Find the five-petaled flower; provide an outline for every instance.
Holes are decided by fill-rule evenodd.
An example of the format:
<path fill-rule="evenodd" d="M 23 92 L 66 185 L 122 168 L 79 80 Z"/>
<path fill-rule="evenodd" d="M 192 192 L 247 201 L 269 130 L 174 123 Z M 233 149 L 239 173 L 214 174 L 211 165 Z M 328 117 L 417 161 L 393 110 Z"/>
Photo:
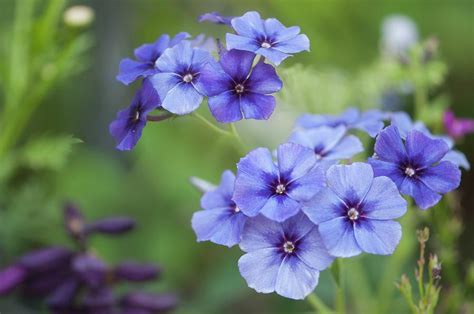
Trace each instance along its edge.
<path fill-rule="evenodd" d="M 309 200 L 321 189 L 325 182 L 323 169 L 317 164 L 317 160 L 313 151 L 300 145 L 292 143 L 286 143 L 278 147 L 277 152 L 278 166 L 274 163 L 271 152 L 265 148 L 258 148 L 252 151 L 237 164 L 238 169 L 233 199 L 242 212 L 248 216 L 253 217 L 260 213 L 272 220 L 280 222 L 298 213 L 302 206 L 302 202 Z"/>
<path fill-rule="evenodd" d="M 247 218 L 236 205 L 232 199 L 234 188 L 235 175 L 230 170 L 225 170 L 222 175 L 220 184 L 216 189 L 206 192 L 201 199 L 201 206 L 204 210 L 194 213 L 192 220 L 192 226 L 196 234 L 199 241 L 210 241 L 218 244 L 225 245 L 230 247 L 240 242 L 242 230 Z"/>
<path fill-rule="evenodd" d="M 337 126 L 344 126 L 348 129 L 358 129 L 367 133 L 372 137 L 374 137 L 383 129 L 384 125 L 383 121 L 385 116 L 384 113 L 378 110 L 369 110 L 362 113 L 357 108 L 348 108 L 346 111 L 339 115 L 305 114 L 301 116 L 297 119 L 296 126 L 306 129 L 309 129 L 322 126 L 336 127 Z"/>
<path fill-rule="evenodd" d="M 261 293 L 270 293 L 275 292 L 282 296 L 293 299 L 303 299 L 314 290 L 318 282 L 320 272 L 329 266 L 335 257 L 329 255 L 322 242 L 318 229 L 303 213 L 300 213 L 281 223 L 274 222 L 260 215 L 249 220 L 244 228 L 240 248 L 247 253 L 240 258 L 238 264 L 240 272 L 250 287 Z"/>
<path fill-rule="evenodd" d="M 209 107 L 216 120 L 222 123 L 234 122 L 243 118 L 250 119 L 268 119 L 273 112 L 275 107 L 275 100 L 273 96 L 267 95 L 278 91 L 282 88 L 282 83 L 271 65 L 260 62 L 252 68 L 255 54 L 251 52 L 235 50 L 231 50 L 222 54 L 219 64 L 209 64 L 202 70 L 200 79 L 206 95 L 209 96 Z"/>
<path fill-rule="evenodd" d="M 276 65 L 278 65 L 285 59 L 289 57 L 293 53 L 297 53 L 305 50 L 309 51 L 310 44 L 307 35 L 300 34 L 300 28 L 296 26 L 286 27 L 276 19 L 270 18 L 265 20 L 261 19 L 259 13 L 252 11 L 244 14 L 243 16 L 231 19 L 231 25 L 237 34 L 226 34 L 227 49 L 234 49 L 250 51 L 263 56 L 268 59 Z"/>
<path fill-rule="evenodd" d="M 209 52 L 199 48 L 193 48 L 189 42 L 185 41 L 180 44 L 166 50 L 156 62 L 156 66 L 159 72 L 151 77 L 150 79 L 161 100 L 163 108 L 175 114 L 181 115 L 188 114 L 197 109 L 203 100 L 203 87 L 200 78 L 201 71 L 204 66 L 210 62 L 215 62 Z"/>
<path fill-rule="evenodd" d="M 378 135 L 375 145 L 376 158 L 370 158 L 369 161 L 373 168 L 376 176 L 388 176 L 395 182 L 401 193 L 413 197 L 418 207 L 422 209 L 426 209 L 433 206 L 439 202 L 443 194 L 453 190 L 459 186 L 461 174 L 459 168 L 454 164 L 448 161 L 442 161 L 449 149 L 449 147 L 443 139 L 436 139 L 432 138 L 420 131 L 413 130 L 408 133 L 405 141 L 403 141 L 396 126 L 389 126 Z"/>
<path fill-rule="evenodd" d="M 158 72 L 155 63 L 156 61 L 167 48 L 175 46 L 183 40 L 189 37 L 188 33 L 183 32 L 176 35 L 172 40 L 169 35 L 165 34 L 159 37 L 154 43 L 144 44 L 136 49 L 135 49 L 134 53 L 137 60 L 133 60 L 128 58 L 121 60 L 119 67 L 119 73 L 116 78 L 119 81 L 127 85 L 133 82 L 140 77 L 145 78 Z"/>
<path fill-rule="evenodd" d="M 402 232 L 400 224 L 392 219 L 400 217 L 406 212 L 407 204 L 400 194 L 394 182 L 383 176 L 374 178 L 373 170 L 369 164 L 361 163 L 354 163 L 350 165 L 334 165 L 327 172 L 327 187 L 323 188 L 312 200 L 305 205 L 303 209 L 307 216 L 317 225 L 325 246 L 331 255 L 339 257 L 350 257 L 364 252 L 383 255 L 392 254 L 401 239 Z"/>
<path fill-rule="evenodd" d="M 318 161 L 324 162 L 328 166 L 338 162 L 339 160 L 348 159 L 363 151 L 363 147 L 361 142 L 356 136 L 347 134 L 347 130 L 344 126 L 332 127 L 321 126 L 322 127 L 294 131 L 291 135 L 288 141 L 294 143 L 300 144 L 313 150 Z"/>
<path fill-rule="evenodd" d="M 122 150 L 131 150 L 137 143 L 147 122 L 147 114 L 160 106 L 160 100 L 157 93 L 147 78 L 143 82 L 142 87 L 137 91 L 133 100 L 129 107 L 118 112 L 116 120 L 111 123 L 109 127 L 110 134 L 114 137 L 117 143 L 117 149 Z"/>

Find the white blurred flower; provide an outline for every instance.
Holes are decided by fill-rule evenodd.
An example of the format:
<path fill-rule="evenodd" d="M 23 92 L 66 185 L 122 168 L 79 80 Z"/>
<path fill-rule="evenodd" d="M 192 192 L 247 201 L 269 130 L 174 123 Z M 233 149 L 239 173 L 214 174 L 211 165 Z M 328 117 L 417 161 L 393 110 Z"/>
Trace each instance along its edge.
<path fill-rule="evenodd" d="M 95 15 L 94 11 L 91 7 L 83 5 L 77 5 L 69 8 L 64 12 L 63 18 L 66 25 L 73 27 L 83 27 L 91 24 L 94 19 L 94 15 Z"/>
<path fill-rule="evenodd" d="M 381 46 L 382 44 L 382 53 L 387 56 L 394 57 L 403 57 L 412 46 L 418 42 L 418 31 L 415 22 L 408 17 L 403 15 L 390 15 L 383 20 L 381 31 L 382 38 Z"/>

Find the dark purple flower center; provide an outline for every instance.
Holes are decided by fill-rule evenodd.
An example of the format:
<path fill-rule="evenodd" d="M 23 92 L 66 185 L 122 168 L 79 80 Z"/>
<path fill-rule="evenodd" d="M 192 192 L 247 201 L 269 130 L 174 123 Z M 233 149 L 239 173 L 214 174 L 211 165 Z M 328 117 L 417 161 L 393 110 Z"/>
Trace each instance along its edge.
<path fill-rule="evenodd" d="M 409 177 L 413 177 L 416 173 L 415 169 L 414 169 L 411 167 L 406 167 L 404 173 Z"/>
<path fill-rule="evenodd" d="M 275 188 L 275 193 L 281 195 L 285 193 L 286 191 L 286 187 L 285 185 L 280 183 L 281 184 L 278 184 Z"/>
<path fill-rule="evenodd" d="M 359 219 L 360 214 L 358 210 L 356 208 L 352 207 L 347 211 L 347 216 L 351 221 L 355 221 Z"/>
<path fill-rule="evenodd" d="M 194 77 L 195 76 L 191 73 L 187 73 L 182 76 L 182 78 L 183 82 L 187 83 L 191 83 L 193 81 Z"/>
<path fill-rule="evenodd" d="M 325 151 L 325 147 L 321 146 L 318 146 L 314 148 L 314 150 L 316 157 L 318 160 L 323 158 L 328 153 Z"/>
<path fill-rule="evenodd" d="M 237 95 L 238 94 L 242 94 L 244 92 L 245 88 L 243 84 L 237 84 L 234 89 Z"/>
<path fill-rule="evenodd" d="M 261 48 L 265 48 L 266 49 L 271 48 L 274 44 L 274 40 L 272 38 L 264 36 L 257 38 L 257 42 L 259 43 Z"/>

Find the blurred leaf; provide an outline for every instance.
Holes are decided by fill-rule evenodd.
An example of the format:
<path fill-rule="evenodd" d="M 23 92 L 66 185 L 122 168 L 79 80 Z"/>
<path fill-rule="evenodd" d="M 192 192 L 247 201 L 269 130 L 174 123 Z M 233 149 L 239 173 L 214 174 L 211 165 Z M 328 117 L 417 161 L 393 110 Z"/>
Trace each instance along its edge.
<path fill-rule="evenodd" d="M 45 136 L 31 140 L 22 148 L 22 152 L 20 154 L 22 162 L 31 168 L 37 170 L 41 169 L 58 170 L 62 168 L 65 164 L 74 144 L 81 143 L 82 141 L 69 135 L 60 135 L 58 136 Z"/>

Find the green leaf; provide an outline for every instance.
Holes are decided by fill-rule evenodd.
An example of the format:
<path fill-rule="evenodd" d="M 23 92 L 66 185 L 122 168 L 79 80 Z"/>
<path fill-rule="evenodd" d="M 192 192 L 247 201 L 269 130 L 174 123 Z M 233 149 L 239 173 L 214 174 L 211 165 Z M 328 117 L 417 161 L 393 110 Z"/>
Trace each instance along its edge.
<path fill-rule="evenodd" d="M 34 139 L 27 143 L 20 154 L 21 162 L 25 165 L 33 169 L 38 170 L 44 169 L 51 170 L 58 170 L 63 167 L 71 151 L 74 144 L 81 143 L 82 141 L 69 135 L 61 135 L 57 136 L 45 136 Z"/>

